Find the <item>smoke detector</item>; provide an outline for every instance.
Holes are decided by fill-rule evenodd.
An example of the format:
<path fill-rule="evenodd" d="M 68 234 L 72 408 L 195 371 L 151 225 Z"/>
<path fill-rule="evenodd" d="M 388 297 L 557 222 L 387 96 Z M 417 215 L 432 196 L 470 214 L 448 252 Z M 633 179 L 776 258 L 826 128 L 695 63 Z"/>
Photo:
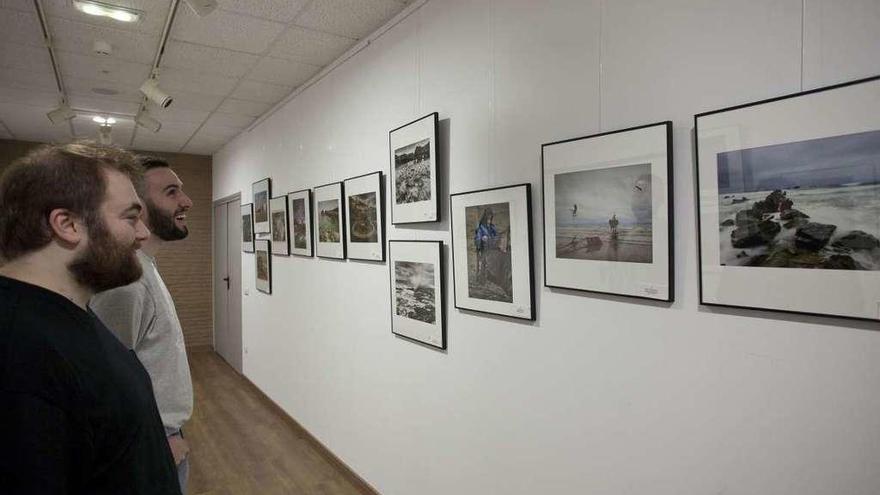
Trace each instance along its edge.
<path fill-rule="evenodd" d="M 93 46 L 93 52 L 98 55 L 104 56 L 108 56 L 112 54 L 112 46 L 107 41 L 101 40 L 95 40 Z"/>

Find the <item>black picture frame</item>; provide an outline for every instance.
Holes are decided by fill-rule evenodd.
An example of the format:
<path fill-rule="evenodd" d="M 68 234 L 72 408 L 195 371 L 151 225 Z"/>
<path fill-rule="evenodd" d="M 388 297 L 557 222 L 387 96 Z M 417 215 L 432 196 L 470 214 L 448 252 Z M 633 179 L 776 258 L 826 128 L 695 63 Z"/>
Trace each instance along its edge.
<path fill-rule="evenodd" d="M 389 240 L 389 261 L 391 329 L 394 335 L 427 346 L 443 350 L 447 348 L 445 265 L 443 254 L 443 242 L 431 240 Z M 439 280 L 439 290 L 436 281 L 434 285 L 433 315 L 434 323 L 428 323 L 420 318 L 411 318 L 401 314 L 397 308 L 400 298 L 396 295 L 398 263 L 406 263 L 412 265 L 430 263 L 434 265 L 432 280 Z"/>
<path fill-rule="evenodd" d="M 346 251 L 345 222 L 346 222 L 344 200 L 345 202 L 345 191 L 343 182 L 339 181 L 326 184 L 313 188 L 314 196 L 314 223 L 317 236 L 313 237 L 316 256 L 320 258 L 333 259 L 346 259 L 347 255 Z M 333 246 L 337 242 L 325 242 L 321 240 L 321 232 L 320 215 L 322 214 L 321 205 L 322 201 L 329 201 L 334 199 L 338 201 L 338 224 L 339 246 Z M 321 199 L 325 197 L 330 199 Z"/>
<path fill-rule="evenodd" d="M 279 256 L 290 256 L 290 250 L 289 221 L 288 200 L 287 195 L 270 198 L 271 242 L 272 254 Z M 280 213 L 283 215 L 282 228 L 278 229 L 276 213 Z M 283 235 L 283 239 L 278 234 L 279 230 Z"/>
<path fill-rule="evenodd" d="M 674 166 L 672 121 L 663 121 L 599 133 L 542 144 L 541 156 L 542 178 L 542 208 L 544 259 L 544 286 L 553 289 L 564 289 L 588 293 L 605 294 L 652 301 L 673 302 L 675 298 L 674 202 Z M 548 155 L 553 147 L 579 143 L 607 143 L 606 158 L 593 169 L 585 166 L 573 168 L 574 172 L 600 171 L 627 167 L 630 162 L 649 166 L 652 186 L 651 211 L 651 262 L 626 263 L 626 265 L 645 264 L 646 268 L 627 266 L 626 270 L 616 270 L 614 266 L 620 260 L 608 261 L 598 258 L 586 259 L 595 265 L 584 265 L 593 270 L 602 270 L 605 263 L 608 270 L 604 276 L 583 277 L 574 283 L 561 283 L 555 280 L 555 273 L 559 272 L 558 267 L 548 267 L 548 263 L 556 260 L 558 245 L 550 246 L 548 238 L 548 230 L 554 235 L 554 243 L 560 242 L 556 238 L 556 204 L 548 205 L 549 198 L 555 198 L 555 191 L 548 190 Z M 659 208 L 655 208 L 653 195 L 654 191 L 665 196 Z M 614 290 L 599 285 L 608 280 L 615 280 L 619 287 Z M 627 271 L 639 273 L 644 281 L 630 280 Z M 661 263 L 656 266 L 653 251 L 661 249 Z M 666 224 L 655 230 L 654 223 L 659 220 Z M 654 232 L 660 232 L 661 242 L 654 241 Z M 654 188 L 653 183 L 659 177 L 664 183 Z M 634 151 L 643 147 L 650 151 L 646 154 Z M 553 225 L 549 223 L 550 211 L 554 215 Z M 612 242 L 600 237 L 601 245 Z M 573 161 L 585 161 L 591 159 L 589 154 L 584 158 Z M 573 204 L 572 215 L 577 212 L 577 204 Z M 589 248 L 590 240 L 585 236 L 584 240 Z M 630 139 L 628 143 L 617 138 Z M 599 169 L 599 165 L 607 165 L 611 165 Z M 639 188 L 635 182 L 633 191 Z"/>
<path fill-rule="evenodd" d="M 441 220 L 440 203 L 441 182 L 438 173 L 439 165 L 439 112 L 432 112 L 389 131 L 389 194 L 391 210 L 391 225 L 438 222 Z M 430 175 L 428 194 L 434 197 L 419 201 L 407 201 L 398 203 L 398 199 L 402 194 L 397 185 L 396 157 L 399 151 L 409 147 L 414 147 L 414 154 L 418 153 L 417 143 L 428 140 L 428 171 Z M 424 196 L 424 191 L 419 194 Z"/>
<path fill-rule="evenodd" d="M 531 184 L 521 183 L 450 194 L 450 223 L 453 270 L 454 305 L 458 309 L 487 314 L 491 314 L 532 321 L 536 320 L 536 311 L 534 283 L 534 257 L 532 215 Z M 471 283 L 471 247 L 476 242 L 468 212 L 475 208 L 493 206 L 497 204 L 505 208 L 507 212 L 493 211 L 493 217 L 506 212 L 508 226 L 507 248 L 497 248 L 492 250 L 502 253 L 499 265 L 503 268 L 510 266 L 510 285 L 508 289 L 506 277 L 495 277 L 501 282 L 492 284 L 495 289 L 505 286 L 501 291 L 493 290 L 483 297 L 474 297 Z M 464 219 L 464 231 L 460 231 Z M 499 244 L 503 244 L 503 238 L 499 238 Z M 525 253 L 524 257 L 516 253 Z M 523 291 L 528 293 L 523 297 Z"/>
<path fill-rule="evenodd" d="M 268 294 L 272 294 L 272 257 L 270 241 L 263 239 L 255 240 L 255 286 L 258 291 Z M 267 279 L 263 280 L 260 279 L 260 263 L 265 257 Z"/>
<path fill-rule="evenodd" d="M 857 231 L 866 243 L 880 239 L 878 223 L 867 231 L 850 215 L 824 207 L 814 209 L 819 198 L 836 199 L 826 206 L 839 210 L 847 203 L 880 210 L 880 161 L 874 163 L 873 181 L 860 181 L 863 165 L 854 155 L 880 158 L 880 75 L 695 114 L 694 118 L 699 294 L 700 305 L 832 318 L 880 321 L 880 266 L 875 256 L 856 260 L 863 250 L 839 241 Z M 825 150 L 834 150 L 834 163 L 823 162 Z M 869 201 L 855 201 L 854 194 L 860 194 Z M 756 238 L 744 235 L 752 230 L 761 234 Z"/>
<path fill-rule="evenodd" d="M 311 189 L 304 189 L 288 193 L 289 225 L 289 233 L 288 237 L 291 244 L 291 254 L 296 256 L 313 257 L 314 253 L 313 202 Z M 294 202 L 298 200 L 303 200 L 305 229 L 305 248 L 296 248 L 295 218 L 296 214 Z"/>
<path fill-rule="evenodd" d="M 255 234 L 253 230 L 253 204 L 250 203 L 240 205 L 242 224 L 241 234 L 242 246 L 242 252 L 252 253 L 255 252 L 254 242 L 255 238 Z"/>
<path fill-rule="evenodd" d="M 266 178 L 252 183 L 252 193 L 254 209 L 254 234 L 263 234 L 270 233 L 271 230 L 270 209 L 269 205 L 271 196 L 271 178 Z M 261 208 L 265 210 L 265 218 L 262 217 Z"/>
<path fill-rule="evenodd" d="M 377 171 L 349 178 L 344 180 L 344 196 L 346 258 L 354 260 L 375 261 L 384 262 L 386 258 L 385 248 L 386 240 L 384 197 L 384 178 L 381 171 Z M 375 231 L 376 237 L 375 241 L 358 241 L 359 237 L 352 233 L 352 224 L 354 217 L 352 213 L 352 196 L 365 194 L 375 193 L 376 222 Z"/>

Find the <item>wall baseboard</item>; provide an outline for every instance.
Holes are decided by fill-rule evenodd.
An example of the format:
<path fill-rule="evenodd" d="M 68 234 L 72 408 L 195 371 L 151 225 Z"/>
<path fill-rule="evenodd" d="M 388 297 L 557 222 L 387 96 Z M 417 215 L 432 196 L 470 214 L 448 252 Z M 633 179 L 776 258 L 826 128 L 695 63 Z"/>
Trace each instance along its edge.
<path fill-rule="evenodd" d="M 266 405 L 279 413 L 285 420 L 298 434 L 309 442 L 318 452 L 323 457 L 332 465 L 357 489 L 365 495 L 382 495 L 365 480 L 361 477 L 305 428 L 295 419 L 289 415 L 286 411 L 268 396 L 255 384 L 243 374 L 239 374 L 245 384 L 251 387 Z"/>

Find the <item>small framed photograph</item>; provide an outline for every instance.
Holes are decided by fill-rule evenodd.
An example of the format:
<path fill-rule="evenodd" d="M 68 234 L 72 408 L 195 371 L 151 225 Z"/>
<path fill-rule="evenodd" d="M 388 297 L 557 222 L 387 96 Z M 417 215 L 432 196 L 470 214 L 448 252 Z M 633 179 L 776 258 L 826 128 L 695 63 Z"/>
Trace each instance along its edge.
<path fill-rule="evenodd" d="M 353 259 L 376 261 L 385 261 L 383 177 L 381 171 L 344 180 L 344 189 L 346 198 L 345 205 L 347 257 Z"/>
<path fill-rule="evenodd" d="M 438 126 L 438 114 L 434 112 L 389 132 L 391 192 L 392 198 L 391 210 L 392 224 L 428 222 L 440 221 L 438 172 L 437 174 Z"/>
<path fill-rule="evenodd" d="M 697 146 L 700 288 L 701 304 L 873 320 L 880 320 L 880 76 L 695 115 L 695 131 Z"/>
<path fill-rule="evenodd" d="M 318 257 L 341 259 L 346 258 L 345 243 L 345 224 L 343 202 L 343 182 L 336 182 L 314 188 L 315 206 L 314 220 L 317 230 L 316 252 Z"/>
<path fill-rule="evenodd" d="M 266 240 L 255 240 L 255 247 L 256 281 L 256 289 L 267 294 L 272 294 L 271 260 L 270 251 L 270 241 Z"/>
<path fill-rule="evenodd" d="M 312 203 L 311 190 L 308 189 L 289 193 L 288 195 L 290 222 L 289 238 L 291 243 L 291 254 L 312 257 L 313 253 L 312 236 L 313 238 L 311 207 Z"/>
<path fill-rule="evenodd" d="M 534 285 L 534 274 L 532 260 L 531 193 L 529 183 L 512 186 L 501 187 L 454 194 L 450 195 L 450 211 L 452 238 L 454 299 L 456 308 L 495 314 L 530 320 L 535 320 Z"/>
<path fill-rule="evenodd" d="M 442 241 L 403 241 L 391 240 L 389 244 L 391 290 L 392 330 L 394 334 L 442 349 L 446 348 L 444 285 L 444 268 L 442 260 Z"/>
<path fill-rule="evenodd" d="M 269 214 L 269 199 L 271 196 L 271 179 L 267 178 L 260 181 L 253 183 L 252 187 L 254 216 L 254 233 L 269 233 L 271 229 Z"/>
<path fill-rule="evenodd" d="M 668 302 L 674 300 L 672 123 L 668 121 L 542 145 L 542 166 L 544 209 L 545 286 L 627 296 Z"/>
<path fill-rule="evenodd" d="M 253 204 L 244 204 L 240 206 L 241 210 L 242 251 L 252 253 L 254 252 L 253 211 Z"/>
<path fill-rule="evenodd" d="M 290 246 L 288 234 L 288 207 L 287 196 L 281 196 L 270 199 L 270 209 L 272 228 L 271 236 L 272 244 L 272 254 L 286 256 L 290 256 Z"/>

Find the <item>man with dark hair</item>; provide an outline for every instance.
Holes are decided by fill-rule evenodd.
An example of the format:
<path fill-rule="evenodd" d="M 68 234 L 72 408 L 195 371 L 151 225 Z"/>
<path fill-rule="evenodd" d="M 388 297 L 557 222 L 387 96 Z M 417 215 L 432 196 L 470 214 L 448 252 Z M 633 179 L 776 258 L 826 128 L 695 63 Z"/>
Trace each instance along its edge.
<path fill-rule="evenodd" d="M 135 494 L 180 495 L 172 455 L 167 444 L 149 378 L 142 365 L 87 308 L 87 302 L 95 292 L 125 285 L 142 276 L 135 252 L 150 235 L 141 218 L 141 205 L 131 182 L 140 173 L 132 155 L 116 148 L 84 144 L 43 146 L 13 164 L 0 178 L 0 255 L 4 262 L 0 269 L 0 494 Z"/>
<path fill-rule="evenodd" d="M 193 391 L 182 330 L 173 300 L 157 269 L 155 257 L 168 242 L 187 238 L 186 215 L 193 203 L 183 190 L 183 184 L 167 162 L 159 158 L 149 157 L 140 160 L 145 171 L 143 179 L 138 185 L 138 193 L 146 209 L 145 221 L 154 235 L 142 245 L 137 255 L 143 274 L 140 279 L 131 284 L 101 293 L 92 298 L 89 306 L 116 335 L 125 346 L 134 350 L 151 377 L 156 400 L 178 472 L 181 491 L 185 492 L 188 469 L 189 447 L 180 430 L 193 412 Z"/>

